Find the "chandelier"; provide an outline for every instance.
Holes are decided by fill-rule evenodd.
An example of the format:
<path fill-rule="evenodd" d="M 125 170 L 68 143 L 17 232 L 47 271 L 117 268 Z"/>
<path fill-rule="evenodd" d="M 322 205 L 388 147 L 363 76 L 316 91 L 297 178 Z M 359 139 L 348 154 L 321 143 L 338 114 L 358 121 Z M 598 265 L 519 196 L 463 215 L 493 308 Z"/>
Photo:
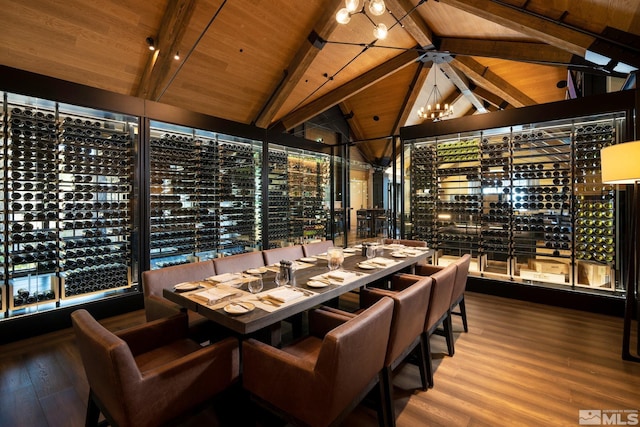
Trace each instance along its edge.
<path fill-rule="evenodd" d="M 382 23 L 376 24 L 367 12 L 367 8 L 371 15 L 376 16 L 381 16 L 387 9 L 384 0 L 364 0 L 363 6 L 360 9 L 360 0 L 345 0 L 346 7 L 339 10 L 336 15 L 336 21 L 341 24 L 348 24 L 350 21 L 352 16 L 356 14 L 363 14 L 374 26 L 373 34 L 375 38 L 381 40 L 387 38 L 388 29 L 386 25 Z"/>
<path fill-rule="evenodd" d="M 420 108 L 417 113 L 420 119 L 430 119 L 434 121 L 439 121 L 453 114 L 453 106 L 447 103 L 441 104 L 439 100 L 441 100 L 442 96 L 437 86 L 437 80 L 438 68 L 437 63 L 434 62 L 434 84 L 427 100 L 427 105 Z"/>

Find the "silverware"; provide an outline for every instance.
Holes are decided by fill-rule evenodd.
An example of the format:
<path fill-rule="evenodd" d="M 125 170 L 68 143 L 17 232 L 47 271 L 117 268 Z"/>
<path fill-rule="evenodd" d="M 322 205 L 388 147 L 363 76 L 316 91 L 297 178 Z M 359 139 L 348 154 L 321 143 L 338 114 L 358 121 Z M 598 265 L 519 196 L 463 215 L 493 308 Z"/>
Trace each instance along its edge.
<path fill-rule="evenodd" d="M 269 304 L 276 307 L 280 307 L 282 304 L 271 299 L 264 297 L 262 297 L 256 296 L 257 300 L 261 301 L 261 302 Z"/>
<path fill-rule="evenodd" d="M 252 310 L 250 309 L 252 308 L 246 305 L 242 302 L 237 302 L 231 301 L 230 304 L 233 305 L 241 307 L 248 311 Z"/>
<path fill-rule="evenodd" d="M 300 288 L 291 286 L 287 286 L 287 287 L 296 291 L 301 292 L 306 296 L 310 296 L 314 295 L 314 293 L 305 289 Z"/>

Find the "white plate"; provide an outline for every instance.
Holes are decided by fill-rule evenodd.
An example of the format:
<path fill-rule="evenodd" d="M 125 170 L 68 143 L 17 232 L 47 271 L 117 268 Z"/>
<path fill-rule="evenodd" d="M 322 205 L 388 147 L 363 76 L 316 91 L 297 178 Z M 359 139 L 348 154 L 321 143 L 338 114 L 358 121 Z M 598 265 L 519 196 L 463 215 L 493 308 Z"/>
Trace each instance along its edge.
<path fill-rule="evenodd" d="M 238 315 L 248 313 L 255 309 L 255 305 L 249 302 L 244 302 L 236 304 L 231 303 L 224 306 L 223 310 L 229 314 Z"/>
<path fill-rule="evenodd" d="M 356 265 L 358 266 L 358 267 L 363 269 L 368 270 L 376 269 L 379 268 L 370 264 L 362 263 L 360 263 Z"/>
<path fill-rule="evenodd" d="M 354 248 L 347 248 L 343 249 L 343 252 L 346 253 L 355 253 L 356 251 L 356 249 Z"/>
<path fill-rule="evenodd" d="M 306 283 L 306 284 L 308 287 L 315 288 L 323 288 L 329 286 L 329 284 L 322 282 L 311 280 Z"/>
<path fill-rule="evenodd" d="M 183 283 L 179 283 L 174 286 L 174 290 L 180 292 L 184 292 L 194 290 L 199 288 L 200 287 L 199 283 L 195 282 L 185 282 Z"/>
<path fill-rule="evenodd" d="M 268 271 L 266 267 L 259 267 L 261 268 L 248 269 L 246 272 L 249 274 L 263 274 L 267 272 Z"/>
<path fill-rule="evenodd" d="M 312 257 L 304 257 L 299 259 L 301 260 L 299 261 L 310 263 L 314 263 L 318 260 L 316 258 Z"/>
<path fill-rule="evenodd" d="M 395 252 L 391 253 L 391 256 L 397 258 L 406 258 L 407 256 L 406 254 L 398 252 Z"/>

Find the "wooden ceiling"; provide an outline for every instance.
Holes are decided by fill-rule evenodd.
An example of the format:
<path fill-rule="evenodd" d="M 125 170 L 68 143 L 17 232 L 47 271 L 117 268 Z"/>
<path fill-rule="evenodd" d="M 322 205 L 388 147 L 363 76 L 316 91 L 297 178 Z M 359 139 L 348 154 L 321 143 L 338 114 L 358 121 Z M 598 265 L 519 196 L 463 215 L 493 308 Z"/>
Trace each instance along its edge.
<path fill-rule="evenodd" d="M 0 47 L 0 64 L 120 93 L 139 96 L 234 121 L 288 130 L 337 105 L 348 118 L 353 140 L 367 142 L 357 145 L 371 163 L 383 163 L 390 158 L 389 136 L 397 134 L 400 127 L 419 123 L 416 111 L 425 103 L 436 79 L 442 97 L 453 101 L 455 116 L 486 113 L 501 108 L 513 108 L 565 99 L 567 91 L 556 84 L 567 79 L 568 66 L 593 73 L 594 65 L 583 60 L 588 49 L 640 68 L 640 0 L 385 0 L 389 13 L 373 19 L 391 28 L 386 40 L 373 40 L 373 26 L 364 15 L 354 15 L 348 25 L 337 24 L 335 12 L 344 6 L 344 0 L 255 0 L 250 2 L 237 0 L 65 0 L 0 0 L 4 18 Z M 445 54 L 446 61 L 433 67 L 434 52 Z M 145 40 L 152 36 L 158 49 L 151 53 Z"/>

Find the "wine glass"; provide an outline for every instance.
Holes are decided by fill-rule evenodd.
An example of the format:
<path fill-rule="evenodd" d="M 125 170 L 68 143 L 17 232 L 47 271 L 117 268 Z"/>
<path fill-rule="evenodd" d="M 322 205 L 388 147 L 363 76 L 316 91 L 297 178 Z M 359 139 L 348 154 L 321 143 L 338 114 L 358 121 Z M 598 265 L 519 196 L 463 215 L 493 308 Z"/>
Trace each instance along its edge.
<path fill-rule="evenodd" d="M 251 277 L 248 283 L 248 290 L 253 294 L 255 294 L 263 290 L 263 284 L 262 277 L 258 275 L 251 275 Z"/>
<path fill-rule="evenodd" d="M 286 286 L 289 282 L 289 275 L 288 270 L 284 269 L 280 269 L 275 275 L 275 282 L 278 287 L 282 286 Z"/>

